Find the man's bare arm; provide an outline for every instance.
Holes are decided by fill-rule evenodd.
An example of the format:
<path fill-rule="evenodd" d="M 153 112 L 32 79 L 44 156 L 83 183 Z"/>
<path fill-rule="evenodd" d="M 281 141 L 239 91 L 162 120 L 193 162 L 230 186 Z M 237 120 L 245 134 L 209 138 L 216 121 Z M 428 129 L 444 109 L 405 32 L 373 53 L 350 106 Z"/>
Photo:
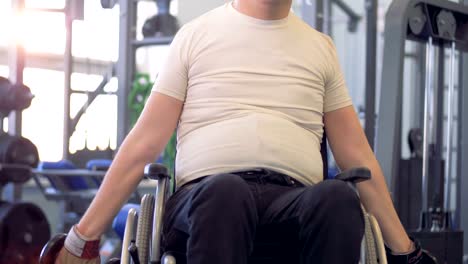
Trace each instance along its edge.
<path fill-rule="evenodd" d="M 386 243 L 393 251 L 402 253 L 411 251 L 413 245 L 407 235 L 399 219 L 394 207 L 381 169 L 370 147 L 353 107 L 349 106 L 341 109 L 326 113 L 324 119 L 328 139 L 336 161 L 341 170 L 351 169 L 349 168 L 363 166 L 369 168 L 372 174 L 372 180 L 360 183 L 357 186 L 360 194 L 361 200 L 367 210 L 375 216 L 381 227 L 384 239 Z"/>
<path fill-rule="evenodd" d="M 154 162 L 156 157 L 161 153 L 170 138 L 176 127 L 183 107 L 183 102 L 168 96 L 155 92 L 153 92 L 148 101 L 143 112 L 135 126 L 125 139 L 118 152 L 96 196 L 77 227 L 80 233 L 89 238 L 97 239 L 103 234 L 114 217 L 133 192 L 142 178 L 144 166 L 150 162 Z"/>

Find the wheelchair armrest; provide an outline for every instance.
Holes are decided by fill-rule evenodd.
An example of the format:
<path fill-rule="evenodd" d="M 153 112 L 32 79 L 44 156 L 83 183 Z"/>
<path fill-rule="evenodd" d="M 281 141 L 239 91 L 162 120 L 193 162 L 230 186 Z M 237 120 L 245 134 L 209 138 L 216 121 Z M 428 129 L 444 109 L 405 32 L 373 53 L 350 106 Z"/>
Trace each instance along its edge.
<path fill-rule="evenodd" d="M 365 167 L 356 167 L 358 168 L 353 168 L 340 173 L 334 177 L 336 178 L 334 179 L 341 180 L 347 182 L 353 183 L 354 184 L 365 181 L 371 179 L 371 173 L 369 169 Z"/>
<path fill-rule="evenodd" d="M 144 173 L 145 177 L 146 177 L 153 180 L 158 180 L 166 178 L 170 179 L 171 177 L 168 172 L 168 169 L 163 165 L 155 163 L 152 163 L 145 166 Z"/>

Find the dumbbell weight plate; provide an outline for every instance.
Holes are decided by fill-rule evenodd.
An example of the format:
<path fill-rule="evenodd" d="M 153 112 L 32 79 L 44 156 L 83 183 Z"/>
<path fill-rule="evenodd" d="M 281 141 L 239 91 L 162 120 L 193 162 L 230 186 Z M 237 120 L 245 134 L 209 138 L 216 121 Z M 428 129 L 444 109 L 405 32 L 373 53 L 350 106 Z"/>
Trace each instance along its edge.
<path fill-rule="evenodd" d="M 7 103 L 8 94 L 10 90 L 11 84 L 9 80 L 3 77 L 0 77 L 0 112 L 2 112 L 2 114 L 8 114 L 10 111 L 11 106 Z"/>
<path fill-rule="evenodd" d="M 48 242 L 47 243 L 43 248 L 40 255 L 39 262 L 41 264 L 55 264 L 55 261 L 61 249 L 62 249 L 67 235 L 65 234 L 58 234 Z"/>
<path fill-rule="evenodd" d="M 50 239 L 50 229 L 49 224 L 42 210 L 33 204 L 27 203 L 16 203 L 0 202 L 0 263 L 5 263 L 26 264 L 37 263 L 42 246 Z"/>
<path fill-rule="evenodd" d="M 12 101 L 13 110 L 21 111 L 27 108 L 31 105 L 32 100 L 34 97 L 29 87 L 25 85 L 21 84 L 14 84 L 12 86 L 10 94 L 9 95 L 11 103 Z"/>

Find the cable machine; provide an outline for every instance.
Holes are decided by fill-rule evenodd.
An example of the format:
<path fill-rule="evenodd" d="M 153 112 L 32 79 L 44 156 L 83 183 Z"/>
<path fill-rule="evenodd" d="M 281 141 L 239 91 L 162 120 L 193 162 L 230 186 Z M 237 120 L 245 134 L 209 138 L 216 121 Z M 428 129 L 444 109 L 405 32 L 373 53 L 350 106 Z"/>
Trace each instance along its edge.
<path fill-rule="evenodd" d="M 462 263 L 463 253 L 463 233 L 460 228 L 459 212 L 463 207 L 459 198 L 452 201 L 453 181 L 457 185 L 468 176 L 462 168 L 468 146 L 462 144 L 466 135 L 458 132 L 466 130 L 467 123 L 461 122 L 466 114 L 461 108 L 455 109 L 458 100 L 459 107 L 467 104 L 465 93 L 466 87 L 460 81 L 456 90 L 456 56 L 459 51 L 461 57 L 468 49 L 468 7 L 454 2 L 431 0 L 394 0 L 386 15 L 385 40 L 380 102 L 376 147 L 376 153 L 393 194 L 396 207 L 403 224 L 411 235 L 420 239 L 424 247 L 433 252 L 440 261 L 447 263 Z M 402 158 L 402 143 L 406 139 L 402 134 L 402 119 L 403 89 L 404 54 L 406 39 L 422 43 L 426 46 L 423 87 L 416 87 L 424 97 L 424 102 L 419 114 L 423 124 L 411 130 L 407 139 L 412 154 L 409 159 Z M 446 50 L 448 54 L 448 86 L 445 81 Z"/>

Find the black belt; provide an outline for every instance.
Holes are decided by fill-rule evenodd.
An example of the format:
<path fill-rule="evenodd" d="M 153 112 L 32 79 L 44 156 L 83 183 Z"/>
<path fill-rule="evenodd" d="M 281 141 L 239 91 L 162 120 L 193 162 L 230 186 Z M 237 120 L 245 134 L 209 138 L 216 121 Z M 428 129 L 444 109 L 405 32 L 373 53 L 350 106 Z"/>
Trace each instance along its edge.
<path fill-rule="evenodd" d="M 246 181 L 261 183 L 261 184 L 266 183 L 272 183 L 280 185 L 289 186 L 300 187 L 304 187 L 304 185 L 290 176 L 274 171 L 266 169 L 261 168 L 257 169 L 253 169 L 244 171 L 230 172 L 228 173 L 238 175 Z M 192 188 L 196 184 L 203 180 L 204 178 L 212 176 L 211 174 L 210 176 L 206 176 L 198 178 L 187 183 L 176 189 L 183 188 Z"/>
<path fill-rule="evenodd" d="M 281 185 L 290 186 L 303 187 L 304 185 L 290 176 L 274 171 L 266 169 L 261 168 L 257 169 L 250 170 L 237 172 L 230 172 L 234 174 L 241 176 L 244 180 L 256 182 L 261 183 L 272 183 Z"/>

